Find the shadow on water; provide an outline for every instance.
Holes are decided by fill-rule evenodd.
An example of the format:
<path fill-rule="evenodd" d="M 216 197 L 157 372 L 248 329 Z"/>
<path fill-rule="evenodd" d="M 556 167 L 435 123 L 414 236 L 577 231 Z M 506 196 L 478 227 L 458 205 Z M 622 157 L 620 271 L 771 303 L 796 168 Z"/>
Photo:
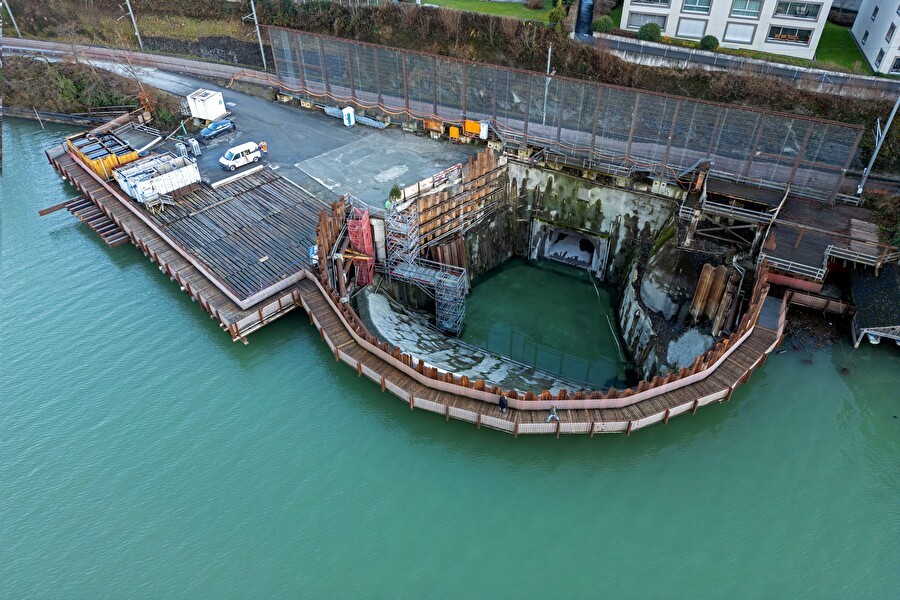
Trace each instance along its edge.
<path fill-rule="evenodd" d="M 624 383 L 624 369 L 620 344 L 615 327 L 616 317 L 612 304 L 617 291 L 607 285 L 598 285 L 587 271 L 553 261 L 528 262 L 513 258 L 477 281 L 467 301 L 467 320 L 462 340 L 518 362 L 528 364 L 591 389 L 604 389 Z"/>

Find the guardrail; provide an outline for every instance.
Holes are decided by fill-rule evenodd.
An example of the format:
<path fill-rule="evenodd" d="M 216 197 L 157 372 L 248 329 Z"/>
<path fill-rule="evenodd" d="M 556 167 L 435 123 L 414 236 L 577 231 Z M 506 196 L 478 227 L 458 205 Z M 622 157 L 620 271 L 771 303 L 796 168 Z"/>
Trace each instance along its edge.
<path fill-rule="evenodd" d="M 824 266 L 819 268 L 792 261 L 786 260 L 771 256 L 761 252 L 759 256 L 758 262 L 765 260 L 771 265 L 778 269 L 813 278 L 820 281 L 824 278 L 826 271 Z"/>
<path fill-rule="evenodd" d="M 703 210 L 707 212 L 723 216 L 735 217 L 741 220 L 769 224 L 774 220 L 774 215 L 767 213 L 740 208 L 704 200 L 701 205 Z"/>

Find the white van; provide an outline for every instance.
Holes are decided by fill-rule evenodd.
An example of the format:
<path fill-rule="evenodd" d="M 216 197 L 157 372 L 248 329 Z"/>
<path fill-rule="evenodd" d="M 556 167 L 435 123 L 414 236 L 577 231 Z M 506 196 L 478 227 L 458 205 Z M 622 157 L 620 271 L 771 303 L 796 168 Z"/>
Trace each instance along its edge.
<path fill-rule="evenodd" d="M 239 167 L 252 162 L 258 162 L 265 148 L 255 142 L 247 142 L 231 148 L 219 159 L 219 164 L 223 169 L 232 171 Z"/>

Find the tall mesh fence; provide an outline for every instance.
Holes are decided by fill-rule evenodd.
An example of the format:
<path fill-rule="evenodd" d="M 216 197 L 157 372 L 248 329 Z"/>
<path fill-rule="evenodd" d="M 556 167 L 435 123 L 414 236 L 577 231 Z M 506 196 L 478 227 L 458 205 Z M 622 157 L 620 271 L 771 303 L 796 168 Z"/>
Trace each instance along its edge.
<path fill-rule="evenodd" d="M 489 122 L 508 147 L 538 147 L 564 158 L 568 163 L 616 174 L 639 170 L 670 178 L 702 161 L 713 160 L 712 173 L 737 181 L 781 188 L 789 184 L 795 194 L 822 199 L 833 198 L 855 154 L 862 131 L 861 127 L 817 119 L 713 103 L 477 63 L 270 27 L 269 34 L 278 76 L 285 90 L 313 99 L 379 110 L 401 120 L 430 118 L 458 124 L 464 119 Z"/>

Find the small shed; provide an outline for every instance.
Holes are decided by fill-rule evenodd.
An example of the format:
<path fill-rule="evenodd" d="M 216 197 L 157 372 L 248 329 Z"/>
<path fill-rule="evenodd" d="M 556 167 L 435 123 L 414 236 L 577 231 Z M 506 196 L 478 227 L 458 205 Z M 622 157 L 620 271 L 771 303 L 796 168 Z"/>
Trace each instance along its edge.
<path fill-rule="evenodd" d="M 885 338 L 889 340 L 900 340 L 900 264 L 886 264 L 877 277 L 874 270 L 857 271 L 853 273 L 852 282 L 853 297 L 857 310 L 852 322 L 852 331 L 854 347 L 858 347 L 863 337 L 869 335 L 871 341 Z"/>
<path fill-rule="evenodd" d="M 227 115 L 227 110 L 222 93 L 204 89 L 199 89 L 190 94 L 186 97 L 191 116 L 197 119 L 205 121 L 215 121 Z"/>

